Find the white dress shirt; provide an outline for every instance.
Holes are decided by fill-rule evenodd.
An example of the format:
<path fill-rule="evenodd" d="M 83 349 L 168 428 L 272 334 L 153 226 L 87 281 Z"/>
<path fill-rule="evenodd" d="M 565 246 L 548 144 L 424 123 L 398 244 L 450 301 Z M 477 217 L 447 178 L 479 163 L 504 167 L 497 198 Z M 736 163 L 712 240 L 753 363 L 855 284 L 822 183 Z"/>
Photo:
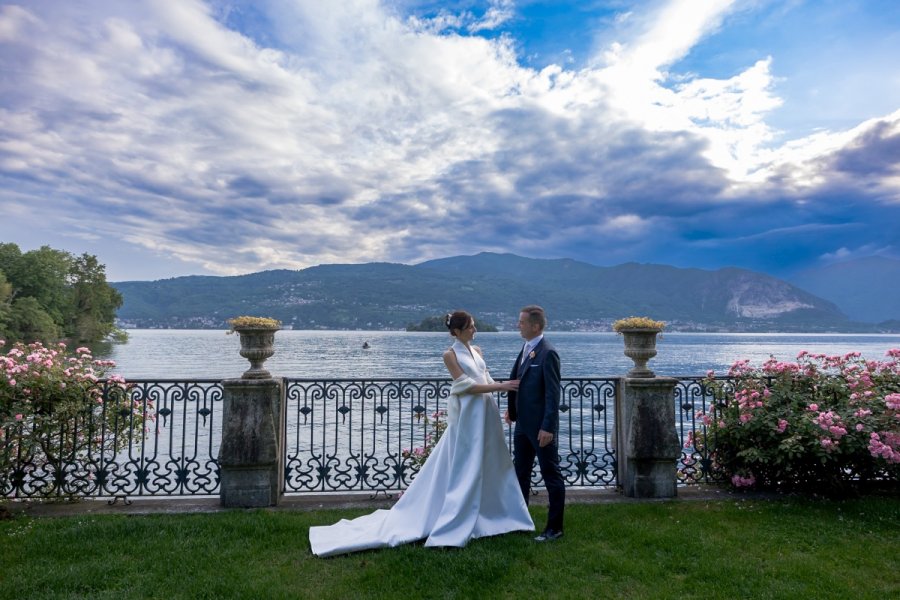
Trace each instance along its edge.
<path fill-rule="evenodd" d="M 521 362 L 523 363 L 530 352 L 539 344 L 543 337 L 543 334 L 541 334 L 530 340 L 525 342 L 523 349 L 522 360 Z"/>

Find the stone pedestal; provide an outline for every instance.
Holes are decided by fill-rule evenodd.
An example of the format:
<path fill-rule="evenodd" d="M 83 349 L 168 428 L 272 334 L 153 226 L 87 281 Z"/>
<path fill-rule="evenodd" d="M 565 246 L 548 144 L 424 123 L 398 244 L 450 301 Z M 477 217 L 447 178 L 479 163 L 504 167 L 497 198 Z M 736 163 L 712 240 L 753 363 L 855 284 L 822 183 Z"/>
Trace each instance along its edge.
<path fill-rule="evenodd" d="M 222 440 L 218 457 L 220 468 L 220 496 L 222 505 L 228 507 L 264 507 L 277 505 L 280 498 L 280 432 L 282 386 L 281 380 L 269 379 L 231 379 L 223 381 L 223 413 Z"/>
<path fill-rule="evenodd" d="M 676 462 L 681 450 L 675 426 L 674 387 L 678 380 L 672 378 L 654 377 L 650 378 L 624 378 L 618 411 L 620 417 L 617 421 L 619 464 L 619 479 L 625 496 L 639 498 L 667 498 L 676 496 Z"/>

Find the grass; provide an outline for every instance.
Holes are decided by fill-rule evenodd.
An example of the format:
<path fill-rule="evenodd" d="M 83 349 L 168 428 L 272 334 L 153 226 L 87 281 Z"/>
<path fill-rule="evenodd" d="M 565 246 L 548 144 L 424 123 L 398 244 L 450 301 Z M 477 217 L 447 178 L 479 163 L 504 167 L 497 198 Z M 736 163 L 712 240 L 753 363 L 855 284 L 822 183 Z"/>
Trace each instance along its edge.
<path fill-rule="evenodd" d="M 576 505 L 568 506 L 566 538 L 546 546 L 533 542 L 530 535 L 519 533 L 473 541 L 464 549 L 428 549 L 419 544 L 323 559 L 309 554 L 308 527 L 364 514 L 361 510 L 283 511 L 235 511 L 206 514 L 127 516 L 92 515 L 35 519 L 25 516 L 0 523 L 0 598 L 34 599 L 55 598 L 521 598 L 882 598 L 900 596 L 900 498 L 875 496 L 849 500 L 778 499 Z M 537 524 L 542 524 L 546 508 L 531 508 Z"/>

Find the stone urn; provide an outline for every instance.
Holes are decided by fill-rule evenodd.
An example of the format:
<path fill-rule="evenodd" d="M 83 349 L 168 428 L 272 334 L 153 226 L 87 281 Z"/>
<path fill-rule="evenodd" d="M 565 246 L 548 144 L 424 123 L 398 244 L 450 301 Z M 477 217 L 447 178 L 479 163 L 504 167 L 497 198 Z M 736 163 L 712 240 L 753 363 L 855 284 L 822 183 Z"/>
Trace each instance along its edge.
<path fill-rule="evenodd" d="M 662 329 L 656 328 L 622 328 L 618 332 L 622 334 L 624 339 L 624 354 L 633 360 L 635 366 L 626 375 L 632 378 L 655 378 L 654 372 L 647 367 L 647 362 L 657 354 L 656 345 L 657 336 Z"/>
<path fill-rule="evenodd" d="M 241 348 L 240 355 L 250 361 L 251 368 L 242 374 L 242 379 L 266 379 L 271 378 L 270 372 L 263 367 L 264 362 L 274 354 L 274 336 L 279 327 L 272 327 L 243 325 L 236 325 L 232 329 L 239 334 Z"/>

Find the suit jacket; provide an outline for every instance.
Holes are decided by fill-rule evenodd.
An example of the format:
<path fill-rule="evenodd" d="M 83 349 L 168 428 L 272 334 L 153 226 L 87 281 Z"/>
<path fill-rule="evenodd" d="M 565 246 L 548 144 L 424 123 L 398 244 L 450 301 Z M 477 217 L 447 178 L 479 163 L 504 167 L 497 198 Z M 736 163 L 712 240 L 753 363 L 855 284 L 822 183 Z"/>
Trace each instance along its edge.
<path fill-rule="evenodd" d="M 560 382 L 560 361 L 557 351 L 544 337 L 534 350 L 534 357 L 522 355 L 521 350 L 511 372 L 510 379 L 520 379 L 518 391 L 508 393 L 508 408 L 510 417 L 515 423 L 515 433 L 527 435 L 536 441 L 540 429 L 557 435 L 559 420 Z"/>

